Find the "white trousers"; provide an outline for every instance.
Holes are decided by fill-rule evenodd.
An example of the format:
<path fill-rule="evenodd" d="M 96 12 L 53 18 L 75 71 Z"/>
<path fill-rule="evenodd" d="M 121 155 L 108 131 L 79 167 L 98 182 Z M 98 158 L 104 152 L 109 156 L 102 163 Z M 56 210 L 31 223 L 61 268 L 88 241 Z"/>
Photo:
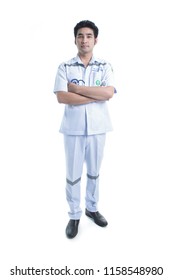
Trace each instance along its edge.
<path fill-rule="evenodd" d="M 106 134 L 101 134 L 97 135 L 83 136 L 78 136 L 64 135 L 64 144 L 66 160 L 66 198 L 70 208 L 69 215 L 70 219 L 80 219 L 82 212 L 80 205 L 81 188 L 80 185 L 84 162 L 86 162 L 87 176 L 86 190 L 86 194 L 85 199 L 86 207 L 89 211 L 93 212 L 97 211 L 97 205 L 99 197 L 99 173 L 103 156 L 103 153 L 105 144 Z"/>

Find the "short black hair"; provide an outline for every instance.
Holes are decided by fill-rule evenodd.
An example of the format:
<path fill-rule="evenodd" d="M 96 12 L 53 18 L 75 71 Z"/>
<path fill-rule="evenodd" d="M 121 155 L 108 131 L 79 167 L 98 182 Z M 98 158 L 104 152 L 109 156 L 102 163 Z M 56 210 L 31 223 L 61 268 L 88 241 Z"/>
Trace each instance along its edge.
<path fill-rule="evenodd" d="M 81 28 L 87 27 L 88 28 L 92 29 L 94 33 L 94 37 L 97 38 L 98 36 L 99 30 L 97 26 L 91 21 L 87 20 L 83 20 L 83 21 L 78 22 L 74 28 L 74 34 L 75 38 L 76 38 L 78 30 Z"/>

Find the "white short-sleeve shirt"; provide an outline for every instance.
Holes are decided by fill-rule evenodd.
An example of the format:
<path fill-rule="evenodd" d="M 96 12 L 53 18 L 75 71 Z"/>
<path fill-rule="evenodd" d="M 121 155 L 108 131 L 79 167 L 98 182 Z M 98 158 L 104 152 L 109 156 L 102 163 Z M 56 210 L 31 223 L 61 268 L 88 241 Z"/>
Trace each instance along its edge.
<path fill-rule="evenodd" d="M 54 92 L 55 93 L 59 91 L 64 91 L 68 93 L 67 84 L 70 82 L 75 83 L 79 85 L 90 86 L 113 86 L 116 93 L 113 71 L 111 65 L 106 61 L 101 59 L 97 59 L 93 57 L 86 68 L 84 65 L 78 56 L 77 56 L 66 62 L 59 65 L 56 77 L 55 79 Z M 89 135 L 100 134 L 105 133 L 112 130 L 112 126 L 109 114 L 107 105 L 107 101 L 100 101 L 87 104 L 77 105 L 65 105 L 64 113 L 60 129 L 60 132 L 69 135 Z"/>

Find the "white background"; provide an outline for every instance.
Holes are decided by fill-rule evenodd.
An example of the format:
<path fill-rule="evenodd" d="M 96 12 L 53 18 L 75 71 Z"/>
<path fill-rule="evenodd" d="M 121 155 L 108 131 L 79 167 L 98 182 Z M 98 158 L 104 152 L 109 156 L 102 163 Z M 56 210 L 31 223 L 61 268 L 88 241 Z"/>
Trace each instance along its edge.
<path fill-rule="evenodd" d="M 78 276 L 78 279 L 100 279 L 103 275 L 104 266 L 164 266 L 164 276 L 141 276 L 142 279 L 156 279 L 171 280 L 173 276 L 172 267 L 173 234 L 172 227 L 173 147 L 173 135 L 172 131 L 173 109 L 172 97 L 173 93 L 172 78 L 173 78 L 172 3 L 168 0 L 130 0 L 101 1 L 15 0 L 5 0 L 0 3 L 0 123 L 0 168 L 1 192 L 0 196 L 1 230 L 1 279 L 13 279 L 9 272 L 16 265 L 20 268 L 34 267 L 39 268 L 62 268 L 66 265 L 71 268 L 92 268 L 101 271 L 94 276 Z M 99 28 L 99 41 L 94 51 L 96 56 L 110 60 L 114 69 L 118 94 L 108 103 L 115 131 L 108 134 L 100 181 L 100 198 L 99 209 L 109 221 L 108 228 L 99 228 L 84 215 L 81 219 L 78 237 L 69 241 L 65 235 L 65 228 L 68 221 L 68 209 L 65 197 L 65 169 L 63 139 L 58 131 L 65 105 L 59 105 L 53 93 L 54 80 L 58 64 L 76 55 L 77 51 L 74 42 L 73 29 L 77 22 L 84 19 L 93 20 Z M 106 279 L 134 279 L 133 276 L 106 276 Z M 85 171 L 82 186 L 83 193 L 82 206 L 84 210 Z M 40 279 L 58 279 L 58 277 L 36 276 Z M 33 277 L 21 276 L 14 279 L 33 279 Z M 73 277 L 65 276 L 64 280 Z"/>

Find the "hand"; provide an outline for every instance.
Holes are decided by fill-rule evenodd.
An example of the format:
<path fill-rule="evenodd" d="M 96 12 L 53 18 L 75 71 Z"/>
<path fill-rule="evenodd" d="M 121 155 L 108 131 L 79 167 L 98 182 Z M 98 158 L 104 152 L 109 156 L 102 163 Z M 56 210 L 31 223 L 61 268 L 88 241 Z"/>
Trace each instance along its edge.
<path fill-rule="evenodd" d="M 79 86 L 74 83 L 68 83 L 68 91 L 70 92 L 77 93 L 77 89 Z"/>

